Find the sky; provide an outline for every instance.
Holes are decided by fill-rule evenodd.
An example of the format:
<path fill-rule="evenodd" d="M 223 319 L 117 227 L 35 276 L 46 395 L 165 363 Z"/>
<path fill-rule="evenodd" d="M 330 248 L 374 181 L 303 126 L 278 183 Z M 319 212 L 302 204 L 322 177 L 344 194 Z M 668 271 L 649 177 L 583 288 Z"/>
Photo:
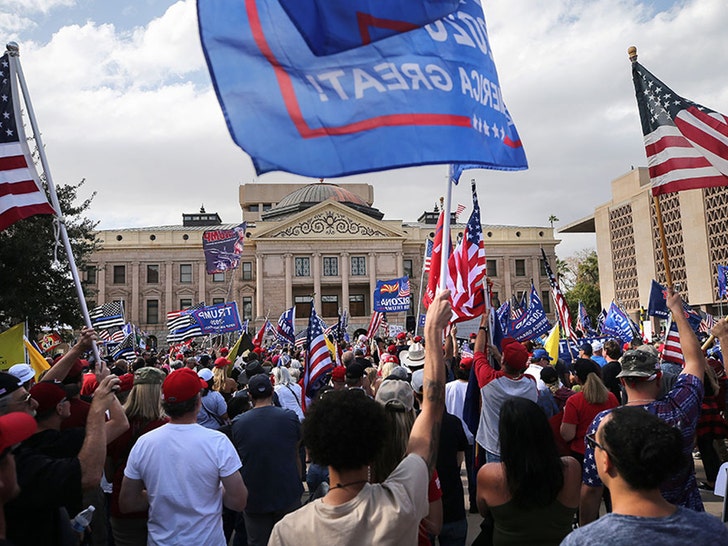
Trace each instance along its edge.
<path fill-rule="evenodd" d="M 194 0 L 0 0 L 0 37 L 20 44 L 21 60 L 55 184 L 86 182 L 78 194 L 82 199 L 96 193 L 88 216 L 99 221 L 99 229 L 180 224 L 182 212 L 195 212 L 203 204 L 208 212 L 218 212 L 225 223 L 241 220 L 237 189 L 240 183 L 306 182 L 315 180 L 278 172 L 257 177 L 250 158 L 232 142 L 211 85 L 198 37 Z M 484 224 L 549 226 L 548 216 L 557 216 L 556 228 L 591 214 L 611 197 L 609 182 L 646 161 L 627 52 L 628 46 L 637 45 L 641 63 L 679 95 L 728 114 L 728 13 L 722 0 L 484 0 L 484 11 L 503 95 L 525 147 L 530 169 L 520 172 L 466 171 L 465 179 L 476 179 Z M 333 183 L 362 182 L 374 185 L 375 205 L 389 219 L 414 220 L 445 194 L 446 165 L 395 170 L 328 180 Z M 563 258 L 595 245 L 593 235 L 564 235 L 556 253 Z M 470 204 L 468 184 L 461 184 L 453 191 L 453 203 Z"/>

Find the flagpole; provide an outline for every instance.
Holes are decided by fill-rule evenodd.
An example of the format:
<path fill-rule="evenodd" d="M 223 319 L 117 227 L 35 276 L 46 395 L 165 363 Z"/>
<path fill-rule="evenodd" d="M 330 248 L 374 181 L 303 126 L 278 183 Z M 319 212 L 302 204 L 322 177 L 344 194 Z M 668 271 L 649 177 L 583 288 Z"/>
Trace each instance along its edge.
<path fill-rule="evenodd" d="M 442 291 L 447 288 L 447 283 L 448 261 L 450 253 L 450 214 L 452 187 L 452 182 L 450 176 L 447 174 L 447 190 L 445 198 L 444 208 L 443 210 L 445 214 L 443 220 L 442 245 L 439 285 L 439 290 Z"/>
<path fill-rule="evenodd" d="M 93 327 L 91 321 L 81 282 L 62 213 L 56 190 L 49 167 L 40 133 L 19 58 L 19 45 L 15 42 L 9 42 L 6 47 L 11 66 L 17 74 L 31 126 L 36 143 L 42 167 L 46 177 L 46 181 L 51 199 L 51 203 L 56 212 L 56 220 L 60 228 L 60 233 L 69 263 L 72 276 L 78 297 L 85 324 L 89 328 Z M 93 353 L 99 366 L 103 365 L 97 345 L 93 341 L 92 346 Z"/>
<path fill-rule="evenodd" d="M 419 326 L 420 316 L 422 300 L 422 294 L 424 279 L 424 274 L 425 270 L 424 266 L 426 258 L 427 250 L 427 243 L 428 239 L 425 243 L 425 248 L 423 258 L 423 265 L 421 269 L 421 277 L 419 287 L 418 301 L 417 310 L 417 314 L 415 328 L 415 337 L 418 333 Z"/>

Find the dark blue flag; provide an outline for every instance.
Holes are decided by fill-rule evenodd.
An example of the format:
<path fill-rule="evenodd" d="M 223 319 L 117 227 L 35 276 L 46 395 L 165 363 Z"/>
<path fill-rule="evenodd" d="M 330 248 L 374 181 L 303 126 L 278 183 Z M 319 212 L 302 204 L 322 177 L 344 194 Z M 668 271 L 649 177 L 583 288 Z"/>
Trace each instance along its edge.
<path fill-rule="evenodd" d="M 283 343 L 291 344 L 291 345 L 295 344 L 295 306 L 282 313 L 278 320 L 276 331 L 276 337 Z"/>
<path fill-rule="evenodd" d="M 721 299 L 725 298 L 728 292 L 727 288 L 728 284 L 728 266 L 718 265 L 718 298 Z"/>
<path fill-rule="evenodd" d="M 661 318 L 667 318 L 669 315 L 669 310 L 666 301 L 667 293 L 666 288 L 661 285 L 656 281 L 652 280 L 648 306 L 648 316 L 655 316 Z"/>
<path fill-rule="evenodd" d="M 198 0 L 198 17 L 202 46 L 219 102 L 233 140 L 251 156 L 257 174 L 278 170 L 314 177 L 332 177 L 418 165 L 452 163 L 466 163 L 499 170 L 523 170 L 528 165 L 518 132 L 504 102 L 481 7 L 477 0 L 460 1 L 458 11 L 427 26 L 322 58 L 314 55 L 278 0 Z"/>
<path fill-rule="evenodd" d="M 410 285 L 408 276 L 384 281 L 377 281 L 376 288 L 374 292 L 374 303 L 373 307 L 375 312 L 394 312 L 407 311 L 410 306 Z"/>
<path fill-rule="evenodd" d="M 443 17 L 456 10 L 460 0 L 389 0 L 385 2 L 372 0 L 278 0 L 312 51 L 316 55 L 329 55 L 364 45 L 400 33 L 416 29 Z"/>
<path fill-rule="evenodd" d="M 533 285 L 532 286 L 530 296 L 530 302 L 528 307 L 521 317 L 511 323 L 508 336 L 514 338 L 519 341 L 525 341 L 545 334 L 549 332 L 551 327 L 545 312 L 541 301 Z"/>
<path fill-rule="evenodd" d="M 635 331 L 635 326 L 633 322 L 619 306 L 612 302 L 608 311 L 602 331 L 602 335 L 613 336 L 619 339 L 623 342 L 631 342 L 634 337 L 639 337 L 639 330 Z"/>
<path fill-rule="evenodd" d="M 242 253 L 246 230 L 246 221 L 238 226 L 232 229 L 207 230 L 203 232 L 203 250 L 205 255 L 206 265 L 206 270 L 208 274 L 219 273 L 229 270 L 235 270 L 239 265 L 240 257 Z"/>

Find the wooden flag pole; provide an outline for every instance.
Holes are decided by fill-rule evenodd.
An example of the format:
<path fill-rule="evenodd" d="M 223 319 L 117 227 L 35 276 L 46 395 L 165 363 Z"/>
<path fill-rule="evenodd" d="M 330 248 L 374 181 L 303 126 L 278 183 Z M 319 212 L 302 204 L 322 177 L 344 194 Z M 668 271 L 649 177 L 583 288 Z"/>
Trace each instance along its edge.
<path fill-rule="evenodd" d="M 664 226 L 659 198 L 657 195 L 653 195 L 653 201 L 655 205 L 656 217 L 657 221 L 661 247 L 665 269 L 666 283 L 668 288 L 672 288 L 673 284 L 669 262 Z"/>
<path fill-rule="evenodd" d="M 84 295 L 79 273 L 76 264 L 56 190 L 51 174 L 40 133 L 37 123 L 19 58 L 19 45 L 14 42 L 9 42 L 6 47 L 10 62 L 11 75 L 15 72 L 22 91 L 29 119 L 45 176 L 51 200 L 51 204 L 57 213 L 54 222 L 58 222 L 60 233 L 69 263 L 71 275 L 75 286 L 85 324 L 89 328 L 93 327 L 91 322 L 87 304 Z M 101 359 L 98 347 L 95 341 L 91 345 L 99 370 L 105 366 L 105 361 Z M 21 126 L 20 119 L 17 127 Z"/>

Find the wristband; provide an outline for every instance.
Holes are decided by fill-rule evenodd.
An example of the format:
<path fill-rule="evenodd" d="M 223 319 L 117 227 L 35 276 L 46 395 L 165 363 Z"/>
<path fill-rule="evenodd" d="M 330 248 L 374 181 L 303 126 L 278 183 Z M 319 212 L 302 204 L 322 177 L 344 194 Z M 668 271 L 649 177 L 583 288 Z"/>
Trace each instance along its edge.
<path fill-rule="evenodd" d="M 488 331 L 487 327 L 481 326 L 480 325 L 479 330 L 481 330 L 487 333 Z"/>

